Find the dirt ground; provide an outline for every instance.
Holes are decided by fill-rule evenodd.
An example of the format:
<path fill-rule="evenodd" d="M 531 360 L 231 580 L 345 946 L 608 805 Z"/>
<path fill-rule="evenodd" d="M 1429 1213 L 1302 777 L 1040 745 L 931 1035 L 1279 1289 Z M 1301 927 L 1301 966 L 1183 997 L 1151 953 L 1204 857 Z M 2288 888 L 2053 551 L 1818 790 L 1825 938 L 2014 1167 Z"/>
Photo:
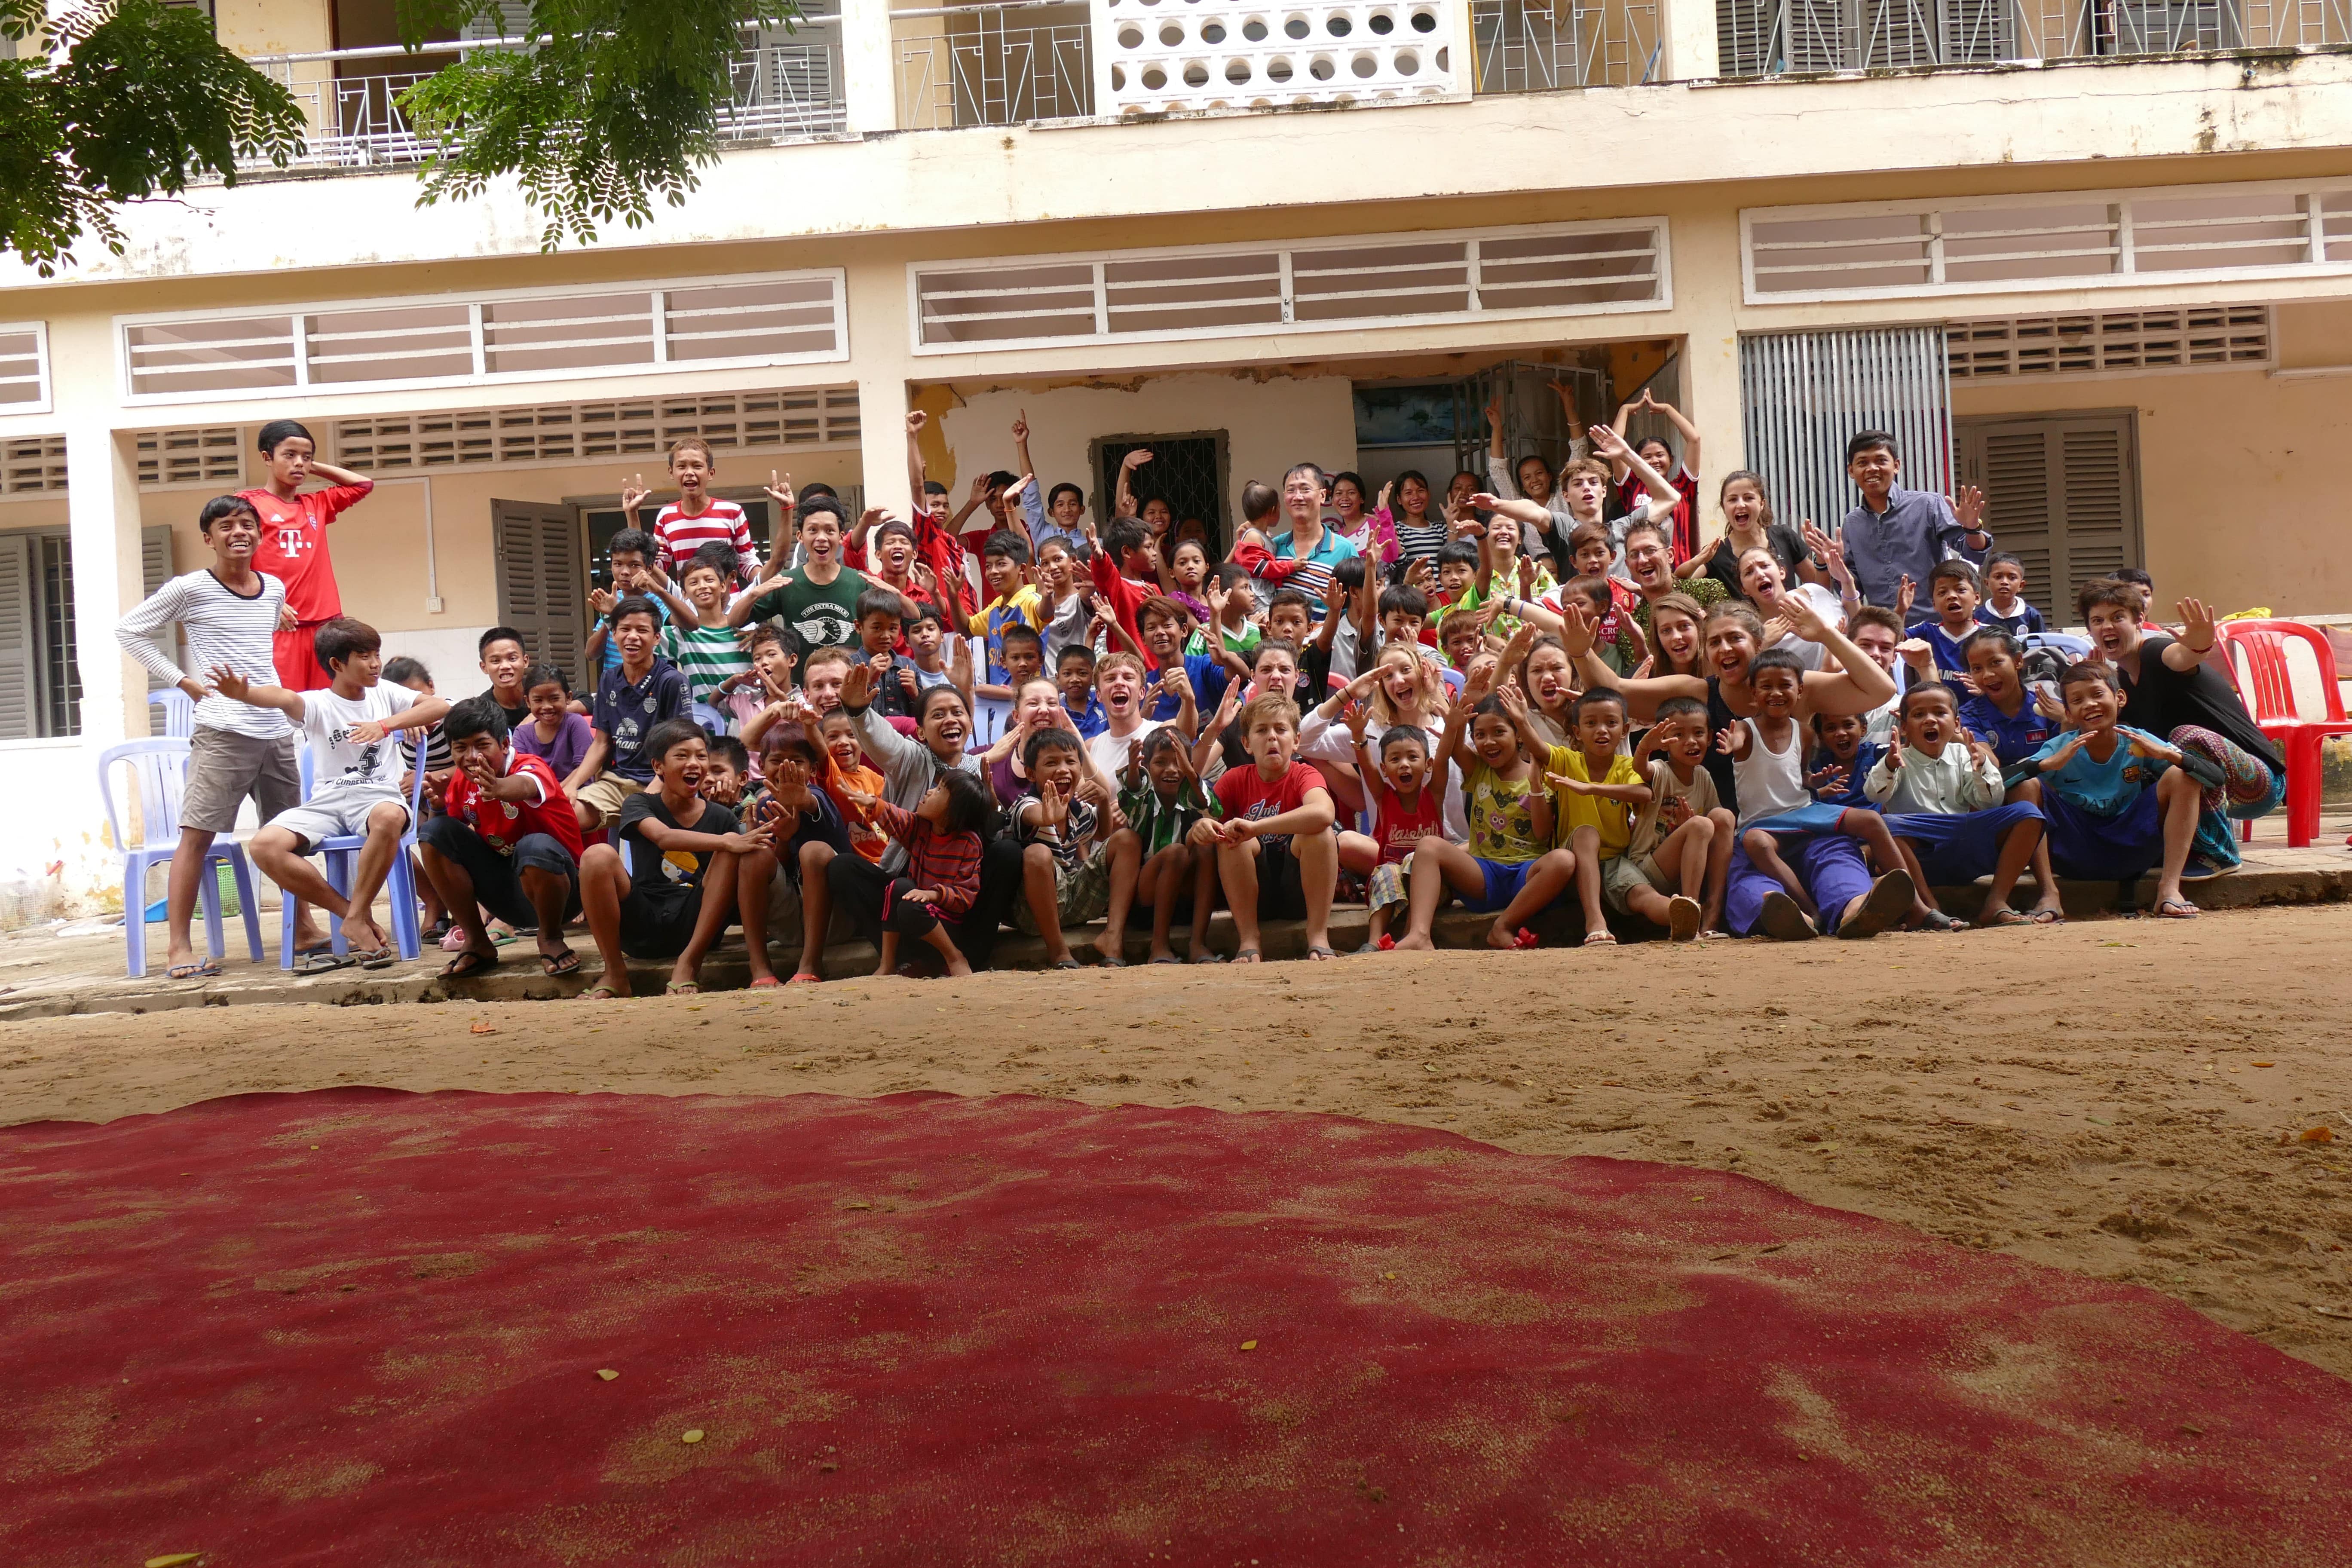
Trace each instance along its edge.
<path fill-rule="evenodd" d="M 1304 1108 L 1441 1127 L 1525 1152 L 1634 1157 L 1731 1168 L 1819 1202 L 1898 1221 L 1958 1243 L 2155 1289 L 2342 1376 L 2352 1376 L 2352 905 L 2143 921 L 1785 948 L 1757 942 L 1514 954 L 1456 952 L 1350 958 L 1339 963 L 993 974 L 950 982 L 855 981 L 802 989 L 633 1002 L 206 1009 L 0 1025 L 0 1120 L 107 1120 L 234 1093 L 364 1083 L 405 1089 L 659 1093 L 1021 1093 L 1237 1110 Z"/>

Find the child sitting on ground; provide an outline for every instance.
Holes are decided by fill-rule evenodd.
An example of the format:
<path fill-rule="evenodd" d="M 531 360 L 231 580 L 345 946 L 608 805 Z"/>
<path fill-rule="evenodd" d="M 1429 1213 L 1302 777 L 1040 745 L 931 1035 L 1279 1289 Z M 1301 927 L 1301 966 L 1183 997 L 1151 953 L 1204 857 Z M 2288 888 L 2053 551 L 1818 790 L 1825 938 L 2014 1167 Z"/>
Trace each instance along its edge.
<path fill-rule="evenodd" d="M 518 752 L 544 760 L 560 781 L 573 774 L 584 759 L 593 739 L 589 719 L 571 710 L 571 692 L 561 671 L 548 664 L 531 664 L 521 675 L 528 716 L 520 727 L 510 731 L 510 742 Z"/>
<path fill-rule="evenodd" d="M 2115 880 L 2127 889 L 2151 868 L 2160 868 L 2154 913 L 2165 919 L 2195 919 L 2200 911 L 2181 894 L 2180 879 L 2197 829 L 2203 790 L 2216 786 L 2224 775 L 2219 763 L 2119 722 L 2125 694 L 2114 667 L 2090 660 L 2068 668 L 2059 680 L 2070 727 L 2007 775 L 2042 810 L 2054 869 L 2070 878 Z"/>
<path fill-rule="evenodd" d="M 1555 847 L 1552 801 L 1530 756 L 1541 755 L 1545 771 L 1564 771 L 1567 749 L 1545 746 L 1528 723 L 1525 700 L 1513 686 L 1489 693 L 1494 672 L 1482 665 L 1449 712 L 1435 760 L 1460 767 L 1470 835 L 1467 849 L 1436 835 L 1423 837 L 1415 847 L 1410 884 L 1410 924 L 1398 950 L 1431 949 L 1435 915 L 1447 899 L 1457 895 L 1471 912 L 1496 914 L 1486 936 L 1489 947 L 1506 950 L 1537 945 L 1526 924 L 1559 899 L 1574 881 L 1577 857 L 1570 849 Z"/>
<path fill-rule="evenodd" d="M 1203 791 L 1189 749 L 1176 731 L 1163 727 L 1146 735 L 1122 775 L 1118 805 L 1123 822 L 1108 841 L 1110 883 L 1106 929 L 1095 945 L 1106 961 L 1124 958 L 1126 921 L 1137 902 L 1152 909 L 1151 963 L 1176 963 L 1169 937 L 1176 905 L 1190 892 L 1192 924 L 1189 951 L 1193 963 L 1216 962 L 1206 947 L 1206 931 L 1218 888 L 1213 847 L 1189 839 L 1193 825 L 1220 812 L 1216 801 Z"/>
<path fill-rule="evenodd" d="M 2042 837 L 2042 812 L 2030 802 L 2003 804 L 2002 773 L 1991 746 L 1960 729 L 1955 691 L 1937 682 L 1914 687 L 1902 697 L 1900 742 L 1874 765 L 1864 787 L 1906 855 L 1922 900 L 1936 910 L 1935 886 L 1963 886 L 1989 874 L 1992 880 L 1975 924 L 1981 926 L 2030 924 L 2028 917 L 2009 906 L 2010 892 Z M 1928 922 L 1948 930 L 1949 920 Z"/>
<path fill-rule="evenodd" d="M 986 783 L 975 773 L 950 769 L 940 773 L 912 813 L 882 799 L 875 806 L 878 826 L 908 852 L 907 868 L 885 888 L 880 908 L 877 977 L 892 975 L 898 969 L 898 938 L 915 935 L 938 952 L 950 976 L 970 975 L 972 970 L 940 921 L 960 919 L 969 911 L 979 893 L 981 859 L 985 836 L 996 814 Z"/>
<path fill-rule="evenodd" d="M 1192 826 L 1190 841 L 1213 847 L 1223 895 L 1234 919 L 1237 941 L 1236 963 L 1261 962 L 1260 921 L 1265 918 L 1305 920 L 1307 958 L 1318 962 L 1337 958 L 1329 940 L 1329 917 L 1338 873 L 1335 809 L 1321 774 L 1296 760 L 1298 707 L 1285 694 L 1263 691 L 1243 707 L 1240 718 L 1252 766 L 1230 768 L 1215 786 L 1223 819 L 1205 817 Z"/>
<path fill-rule="evenodd" d="M 767 921 L 773 879 L 780 866 L 800 899 L 803 917 L 803 951 L 800 963 L 809 980 L 817 977 L 830 910 L 824 868 L 835 855 L 852 852 L 845 821 L 828 792 L 820 786 L 829 759 L 819 742 L 801 722 L 787 720 L 769 730 L 761 769 L 762 784 L 751 805 L 750 820 L 772 831 L 769 844 L 746 853 L 737 864 L 739 915 L 744 934 L 751 988 L 767 988 L 779 984 L 767 953 Z"/>
<path fill-rule="evenodd" d="M 1100 919 L 1108 910 L 1110 868 L 1105 842 L 1118 824 L 1083 795 L 1106 793 L 1089 765 L 1083 742 L 1070 731 L 1055 729 L 1033 732 L 1023 750 L 1032 793 L 1014 807 L 1015 838 L 1022 847 L 1024 899 L 1014 913 L 1018 929 L 1044 939 L 1050 968 L 1079 968 L 1067 945 L 1064 928 Z M 1114 967 L 1125 967 L 1124 954 L 1098 951 L 1101 962 Z"/>
<path fill-rule="evenodd" d="M 1675 848 L 1675 861 L 1694 890 L 1666 896 L 1653 885 L 1652 873 L 1630 854 L 1637 818 L 1647 816 L 1654 822 L 1658 793 L 1649 779 L 1649 747 L 1632 756 L 1619 752 L 1625 730 L 1625 702 L 1621 693 L 1603 688 L 1580 697 L 1575 709 L 1576 746 L 1554 751 L 1566 765 L 1548 773 L 1546 782 L 1559 796 L 1557 814 L 1569 826 L 1569 846 L 1578 860 L 1577 885 L 1588 928 L 1585 945 L 1606 945 L 1615 942 L 1605 922 L 1603 906 L 1665 928 L 1674 942 L 1695 941 L 1705 911 L 1694 891 L 1704 884 L 1705 851 L 1712 844 L 1713 826 L 1703 816 L 1681 823 L 1675 830 L 1686 836 Z"/>
<path fill-rule="evenodd" d="M 648 787 L 654 773 L 653 761 L 645 748 L 651 731 L 687 713 L 689 700 L 686 678 L 655 650 L 659 616 L 651 602 L 634 595 L 620 600 L 611 614 L 613 641 L 620 659 L 598 682 L 592 721 L 592 742 L 580 764 L 563 781 L 565 794 L 572 800 L 584 835 L 614 825 L 628 798 Z"/>
<path fill-rule="evenodd" d="M 1673 931 L 1673 893 L 1699 900 L 1698 936 L 1724 934 L 1721 924 L 1728 867 L 1736 838 L 1736 817 L 1722 805 L 1704 761 L 1710 741 L 1705 702 L 1694 698 L 1669 698 L 1657 704 L 1654 722 L 1633 752 L 1633 760 L 1645 770 L 1654 798 L 1637 816 L 1623 858 L 1643 874 L 1648 890 L 1625 883 L 1623 908 Z"/>
<path fill-rule="evenodd" d="M 484 915 L 520 929 L 535 929 L 542 970 L 551 979 L 576 973 L 580 960 L 562 937 L 564 922 L 579 909 L 578 865 L 583 847 L 576 817 L 547 761 L 513 749 L 495 690 L 454 705 L 442 723 L 452 743 L 453 770 L 444 800 L 446 814 L 425 824 L 419 833 L 419 858 L 461 932 L 457 954 L 439 972 L 443 980 L 460 978 L 499 966 L 501 958 Z"/>
<path fill-rule="evenodd" d="M 1387 929 L 1396 913 L 1409 909 L 1408 885 L 1413 852 L 1423 837 L 1444 835 L 1443 794 L 1433 785 L 1430 737 L 1420 724 L 1391 724 L 1381 728 L 1376 751 L 1368 740 L 1373 716 L 1371 700 L 1360 697 L 1347 706 L 1347 727 L 1355 746 L 1362 787 L 1375 816 L 1371 837 L 1348 830 L 1339 834 L 1339 849 L 1342 868 L 1367 879 L 1368 952 L 1394 947 Z"/>
<path fill-rule="evenodd" d="M 691 720 L 672 718 L 653 725 L 642 746 L 653 772 L 653 787 L 628 795 L 617 812 L 617 848 L 611 842 L 588 847 L 581 862 L 581 899 L 588 926 L 604 961 L 603 979 L 582 994 L 583 1001 L 631 996 L 628 958 L 676 959 L 667 994 L 698 993 L 700 962 L 738 910 L 737 864 L 741 856 L 772 844 L 773 830 L 763 825 L 743 833 L 732 811 L 704 799 L 699 790 L 707 764 L 709 738 Z"/>
<path fill-rule="evenodd" d="M 2023 598 L 2026 578 L 2021 557 L 2009 552 L 1995 552 L 1987 556 L 1983 571 L 1987 597 L 1976 609 L 1976 617 L 1981 624 L 2000 629 L 2014 639 L 2047 630 L 2042 612 Z"/>

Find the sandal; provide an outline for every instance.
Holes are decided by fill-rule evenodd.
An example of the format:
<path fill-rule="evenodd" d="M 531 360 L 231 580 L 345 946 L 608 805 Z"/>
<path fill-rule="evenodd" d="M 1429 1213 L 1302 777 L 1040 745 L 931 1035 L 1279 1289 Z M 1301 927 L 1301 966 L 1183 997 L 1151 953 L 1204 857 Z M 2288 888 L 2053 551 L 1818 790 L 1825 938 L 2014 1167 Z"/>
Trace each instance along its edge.
<path fill-rule="evenodd" d="M 2037 908 L 2027 912 L 2027 918 L 2036 926 L 2053 926 L 2066 923 L 2063 910 L 2042 908 Z"/>
<path fill-rule="evenodd" d="M 440 971 L 438 977 L 445 980 L 465 978 L 487 970 L 498 967 L 500 958 L 495 952 L 484 953 L 478 950 L 468 949 L 462 952 Z"/>
<path fill-rule="evenodd" d="M 751 981 L 748 989 L 781 988 L 782 983 L 772 974 Z"/>
<path fill-rule="evenodd" d="M 1084 967 L 1076 957 L 1067 955 L 1051 962 L 1048 967 L 1054 971 L 1078 970 Z"/>
<path fill-rule="evenodd" d="M 822 983 L 823 976 L 817 974 L 795 972 L 784 984 L 789 985 L 816 984 Z"/>
<path fill-rule="evenodd" d="M 1193 964 L 1214 964 L 1228 962 L 1223 955 L 1205 949 L 1192 954 L 1187 962 Z"/>
<path fill-rule="evenodd" d="M 2022 913 L 2007 905 L 1981 913 L 1976 923 L 1980 929 L 2006 928 L 2037 923 Z"/>
<path fill-rule="evenodd" d="M 1613 934 L 1606 930 L 1590 932 L 1584 937 L 1580 945 L 1587 947 L 1606 946 L 1617 945 L 1617 939 Z"/>
<path fill-rule="evenodd" d="M 2201 912 L 2198 907 L 2184 900 L 2166 900 L 2159 902 L 2152 912 L 2158 919 L 2188 920 L 2199 918 Z"/>
<path fill-rule="evenodd" d="M 336 954 L 330 951 L 320 951 L 298 963 L 295 972 L 298 975 L 310 976 L 332 973 L 353 965 L 359 962 L 359 955 L 352 953 Z"/>
<path fill-rule="evenodd" d="M 1172 964 L 1180 964 L 1183 962 L 1171 953 L 1170 955 L 1153 958 L 1149 961 L 1151 965 Z"/>
<path fill-rule="evenodd" d="M 1095 963 L 1103 967 L 1120 968 L 1131 966 L 1122 955 L 1106 955 L 1097 952 L 1094 959 Z"/>
<path fill-rule="evenodd" d="M 693 981 L 672 981 L 666 984 L 665 995 L 692 995 L 700 994 L 699 983 Z"/>
<path fill-rule="evenodd" d="M 628 999 L 609 984 L 600 983 L 584 989 L 576 999 L 582 1001 L 602 1001 Z"/>
<path fill-rule="evenodd" d="M 1921 917 L 1915 930 L 1942 933 L 1960 929 L 1961 922 L 1941 910 L 1932 910 Z"/>
<path fill-rule="evenodd" d="M 1262 963 L 1263 959 L 1261 951 L 1255 947 L 1238 949 L 1230 962 L 1238 964 L 1254 964 Z"/>
<path fill-rule="evenodd" d="M 399 961 L 395 952 L 391 947 L 379 947 L 375 949 L 355 952 L 353 956 L 359 966 L 368 970 L 383 970 L 393 966 Z"/>
<path fill-rule="evenodd" d="M 1333 948 L 1326 945 L 1309 944 L 1306 950 L 1306 955 L 1308 960 L 1317 962 L 1334 961 L 1339 956 Z"/>
<path fill-rule="evenodd" d="M 581 966 L 581 960 L 576 952 L 567 947 L 557 953 L 540 955 L 544 974 L 549 977 L 562 977 L 577 972 Z"/>
<path fill-rule="evenodd" d="M 222 973 L 217 960 L 208 958 L 197 963 L 171 966 L 167 971 L 167 978 L 175 981 L 215 977 Z"/>

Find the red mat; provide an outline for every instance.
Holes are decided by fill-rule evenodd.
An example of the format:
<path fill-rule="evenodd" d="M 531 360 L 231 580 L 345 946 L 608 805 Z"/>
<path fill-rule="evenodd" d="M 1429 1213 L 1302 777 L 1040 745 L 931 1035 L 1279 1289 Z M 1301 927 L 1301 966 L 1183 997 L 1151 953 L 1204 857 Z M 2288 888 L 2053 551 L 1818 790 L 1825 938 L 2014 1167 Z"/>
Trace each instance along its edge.
<path fill-rule="evenodd" d="M 432 1095 L 357 1089 L 236 1099 L 97 1127 L 49 1123 L 0 1132 L 0 1562 L 83 1566 L 202 1551 L 205 1564 L 1235 1563 L 2208 1563 L 2341 1561 L 2352 1490 L 2352 1405 L 2345 1384 L 2156 1295 L 1969 1253 L 1732 1176 L 1637 1163 L 1525 1158 L 1436 1132 L 1322 1117 L 1078 1107 L 1056 1101 Z"/>

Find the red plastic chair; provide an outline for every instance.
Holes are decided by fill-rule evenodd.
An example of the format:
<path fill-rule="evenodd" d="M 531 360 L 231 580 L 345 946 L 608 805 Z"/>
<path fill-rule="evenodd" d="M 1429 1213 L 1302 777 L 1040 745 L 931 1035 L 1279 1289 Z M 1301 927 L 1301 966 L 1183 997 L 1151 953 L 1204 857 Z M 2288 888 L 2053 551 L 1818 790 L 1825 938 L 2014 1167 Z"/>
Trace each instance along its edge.
<path fill-rule="evenodd" d="M 2331 647 L 2323 633 L 2301 623 L 2274 619 L 2223 622 L 2217 629 L 2228 647 L 2235 684 L 2261 730 L 2283 748 L 2287 770 L 2287 831 L 2290 848 L 2308 847 L 2316 836 L 2320 816 L 2321 744 L 2327 736 L 2352 734 L 2343 704 Z M 2310 651 L 2320 689 L 2321 713 L 2306 714 L 2300 706 L 2288 655 L 2289 641 L 2302 642 Z"/>

